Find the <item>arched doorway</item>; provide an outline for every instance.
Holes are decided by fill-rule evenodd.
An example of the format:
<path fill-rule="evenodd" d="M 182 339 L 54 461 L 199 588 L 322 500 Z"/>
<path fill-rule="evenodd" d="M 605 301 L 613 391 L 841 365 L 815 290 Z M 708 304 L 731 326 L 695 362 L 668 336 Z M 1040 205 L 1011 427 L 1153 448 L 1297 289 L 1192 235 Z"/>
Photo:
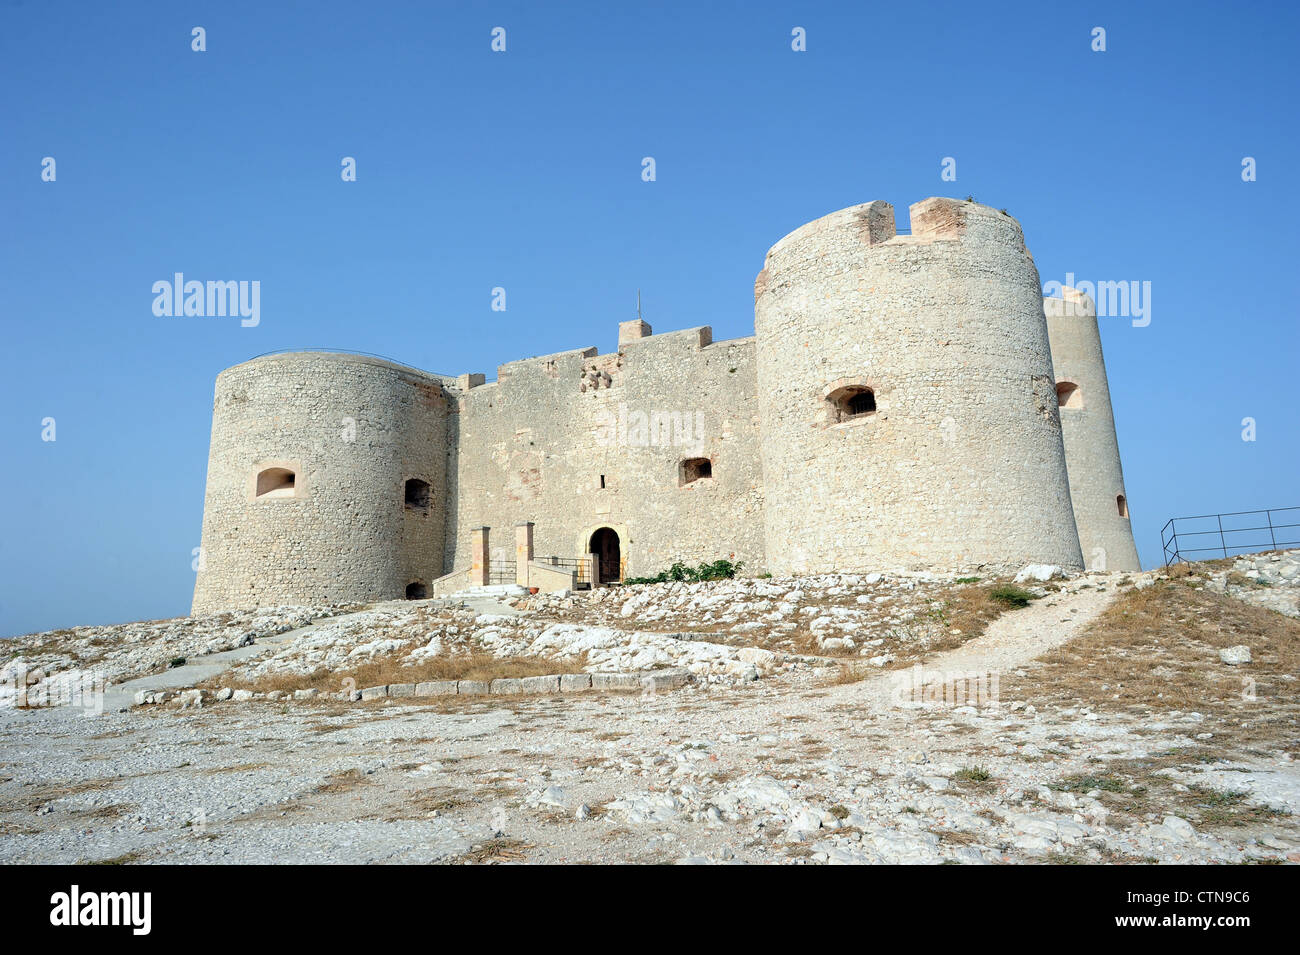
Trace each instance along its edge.
<path fill-rule="evenodd" d="M 621 550 L 619 536 L 611 527 L 601 527 L 592 534 L 588 550 L 599 556 L 600 568 L 598 584 L 621 581 Z"/>

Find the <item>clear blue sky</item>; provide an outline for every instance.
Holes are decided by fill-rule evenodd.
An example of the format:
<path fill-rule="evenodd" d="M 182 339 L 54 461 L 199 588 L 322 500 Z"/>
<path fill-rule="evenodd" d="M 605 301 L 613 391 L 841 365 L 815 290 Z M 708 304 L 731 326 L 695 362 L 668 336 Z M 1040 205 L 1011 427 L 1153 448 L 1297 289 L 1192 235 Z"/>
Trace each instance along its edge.
<path fill-rule="evenodd" d="M 1133 520 L 1144 565 L 1160 561 L 1159 529 L 1169 516 L 1297 504 L 1297 236 L 1297 7 L 1288 4 L 1088 3 L 1066 11 L 1054 4 L 580 3 L 68 3 L 7 0 L 0 9 L 0 297 L 4 358 L 0 386 L 0 633 L 186 614 L 192 590 L 191 550 L 199 541 L 213 383 L 220 369 L 272 349 L 327 346 L 378 352 L 439 373 L 487 372 L 507 360 L 588 345 L 614 346 L 617 322 L 633 317 L 638 286 L 656 331 L 711 323 L 715 339 L 752 335 L 752 284 L 768 246 L 799 224 L 850 204 L 885 198 L 900 210 L 928 195 L 972 195 L 1021 219 L 1042 276 L 1151 281 L 1152 324 L 1102 323 Z M 179 270 L 194 278 L 260 280 L 262 322 L 153 316 L 151 285 Z M 492 27 L 506 27 L 508 53 L 490 52 Z M 341 157 L 357 158 L 358 182 L 340 181 Z M 792 27 L 807 28 L 807 53 L 790 51 Z M 492 287 L 507 288 L 508 311 L 490 311 Z M 957 182 L 940 181 L 942 157 L 957 158 Z M 1258 182 L 1241 181 L 1242 157 L 1257 158 Z M 1091 52 L 1092 27 L 1107 28 L 1107 52 Z M 657 182 L 641 181 L 641 157 L 656 157 Z M 207 29 L 207 52 L 191 52 L 192 27 Z M 44 156 L 56 158 L 57 181 L 40 181 Z M 56 418 L 57 441 L 40 440 L 44 417 Z M 1240 439 L 1245 416 L 1257 419 L 1257 441 Z"/>

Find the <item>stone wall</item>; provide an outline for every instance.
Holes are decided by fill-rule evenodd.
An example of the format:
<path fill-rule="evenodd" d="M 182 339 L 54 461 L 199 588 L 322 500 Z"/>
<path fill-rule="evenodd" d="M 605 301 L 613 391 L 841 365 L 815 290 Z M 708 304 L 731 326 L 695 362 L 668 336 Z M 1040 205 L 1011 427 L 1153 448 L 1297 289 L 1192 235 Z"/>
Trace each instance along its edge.
<path fill-rule="evenodd" d="M 229 369 L 218 377 L 195 611 L 392 598 L 470 564 L 470 528 L 490 526 L 492 558 L 515 559 L 514 526 L 533 521 L 535 556 L 584 557 L 601 527 L 618 534 L 623 576 L 651 575 L 673 563 L 730 558 L 754 574 L 984 567 L 995 573 L 1033 563 L 1082 568 L 1081 535 L 1089 552 L 1104 548 L 1110 569 L 1137 568 L 1130 528 L 1115 508 L 1123 483 L 1095 321 L 1054 327 L 1051 347 L 1037 272 L 1016 219 L 978 203 L 932 197 L 911 207 L 913 235 L 896 235 L 892 206 L 878 201 L 845 209 L 804 225 L 773 246 L 755 283 L 755 337 L 714 343 L 708 326 L 656 335 L 640 320 L 622 323 L 615 352 L 586 348 L 501 365 L 494 383 L 477 373 L 446 379 L 379 359 L 331 352 L 270 355 Z M 294 471 L 297 484 L 287 493 L 256 495 L 257 473 L 272 466 Z M 1080 412 L 1058 410 L 1056 383 L 1063 376 L 1077 378 L 1085 401 Z M 402 484 L 411 477 L 430 483 L 428 507 L 406 506 Z"/>
<path fill-rule="evenodd" d="M 1139 571 L 1140 566 L 1131 523 L 1094 301 L 1087 296 L 1067 287 L 1062 298 L 1046 298 L 1043 303 L 1049 331 L 1053 365 L 1058 388 L 1066 392 L 1060 410 L 1074 514 L 1087 569 Z"/>
<path fill-rule="evenodd" d="M 217 379 L 202 532 L 202 563 L 196 580 L 193 613 L 279 604 L 325 604 L 401 597 L 410 582 L 428 583 L 441 574 L 446 498 L 446 397 L 440 380 L 411 368 L 362 356 L 328 353 L 294 353 L 262 357 L 226 370 Z M 256 496 L 257 474 L 274 466 L 294 472 L 294 488 Z M 404 485 L 412 477 L 430 484 L 429 507 L 406 507 Z"/>
<path fill-rule="evenodd" d="M 768 568 L 776 574 L 881 568 L 1017 568 L 1029 562 L 1082 567 L 1070 497 L 1038 274 L 1015 219 L 978 203 L 932 198 L 911 206 L 912 236 L 896 236 L 892 206 L 881 201 L 848 208 L 807 224 L 773 245 L 755 285 L 762 461 L 765 480 Z M 838 421 L 828 397 L 848 388 L 873 389 L 876 411 Z"/>
<path fill-rule="evenodd" d="M 763 570 L 762 482 L 758 456 L 758 431 L 753 339 L 712 342 L 709 327 L 623 340 L 617 351 L 602 355 L 589 348 L 500 365 L 496 382 L 458 390 L 452 421 L 450 519 L 446 540 L 448 569 L 469 564 L 469 528 L 483 524 L 492 528 L 490 550 L 496 559 L 514 559 L 514 525 L 528 520 L 535 523 L 534 551 L 537 557 L 586 555 L 593 531 L 606 526 L 618 532 L 626 576 L 653 574 L 677 560 L 692 562 L 722 558 L 744 561 L 751 571 Z M 683 462 L 707 458 L 712 476 L 684 483 Z"/>

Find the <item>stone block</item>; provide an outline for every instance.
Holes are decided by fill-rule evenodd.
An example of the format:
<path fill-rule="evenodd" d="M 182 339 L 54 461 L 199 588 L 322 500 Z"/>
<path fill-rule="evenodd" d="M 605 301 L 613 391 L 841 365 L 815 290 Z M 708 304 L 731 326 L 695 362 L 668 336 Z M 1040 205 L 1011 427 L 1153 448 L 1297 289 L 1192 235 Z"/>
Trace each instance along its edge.
<path fill-rule="evenodd" d="M 565 693 L 570 692 L 578 692 L 590 689 L 592 688 L 592 678 L 591 674 L 585 673 L 580 674 L 565 674 L 560 677 L 560 691 Z"/>
<path fill-rule="evenodd" d="M 389 689 L 387 685 L 364 688 L 361 691 L 361 698 L 363 701 L 376 699 L 387 698 Z"/>
<path fill-rule="evenodd" d="M 523 678 L 519 681 L 524 693 L 558 693 L 560 689 L 560 675 L 547 675 Z"/>
<path fill-rule="evenodd" d="M 664 690 L 680 688 L 688 683 L 690 676 L 687 670 L 681 669 L 654 671 L 641 675 L 641 687 L 656 690 Z"/>
<path fill-rule="evenodd" d="M 412 683 L 403 683 L 401 684 L 393 684 L 388 686 L 388 695 L 390 698 L 395 697 L 411 697 L 415 695 L 415 691 L 416 685 Z"/>
<path fill-rule="evenodd" d="M 592 688 L 603 690 L 635 690 L 641 688 L 641 674 L 635 673 L 592 673 Z"/>
<path fill-rule="evenodd" d="M 415 685 L 415 696 L 423 697 L 449 695 L 454 695 L 458 692 L 457 681 L 451 680 L 439 681 L 420 682 Z"/>
<path fill-rule="evenodd" d="M 489 692 L 492 694 L 518 694 L 524 692 L 522 680 L 515 678 L 501 678 L 492 680 L 489 686 Z"/>
<path fill-rule="evenodd" d="M 457 682 L 457 693 L 460 695 L 479 695 L 488 694 L 490 690 L 490 684 L 486 681 L 461 680 Z"/>

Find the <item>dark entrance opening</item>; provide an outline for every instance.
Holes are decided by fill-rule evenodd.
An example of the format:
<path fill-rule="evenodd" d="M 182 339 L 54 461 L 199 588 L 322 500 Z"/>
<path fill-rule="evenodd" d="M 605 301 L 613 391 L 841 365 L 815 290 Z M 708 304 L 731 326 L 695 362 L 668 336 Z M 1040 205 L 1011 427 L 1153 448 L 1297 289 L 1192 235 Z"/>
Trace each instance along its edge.
<path fill-rule="evenodd" d="M 420 479 L 409 479 L 405 482 L 404 499 L 404 505 L 406 509 L 427 510 L 430 503 L 430 484 Z"/>
<path fill-rule="evenodd" d="M 598 584 L 621 581 L 621 554 L 619 535 L 611 528 L 605 527 L 599 529 L 592 535 L 589 550 L 599 556 L 600 567 Z"/>
<path fill-rule="evenodd" d="M 407 599 L 425 599 L 427 595 L 426 586 L 418 580 L 407 585 L 405 595 Z"/>

